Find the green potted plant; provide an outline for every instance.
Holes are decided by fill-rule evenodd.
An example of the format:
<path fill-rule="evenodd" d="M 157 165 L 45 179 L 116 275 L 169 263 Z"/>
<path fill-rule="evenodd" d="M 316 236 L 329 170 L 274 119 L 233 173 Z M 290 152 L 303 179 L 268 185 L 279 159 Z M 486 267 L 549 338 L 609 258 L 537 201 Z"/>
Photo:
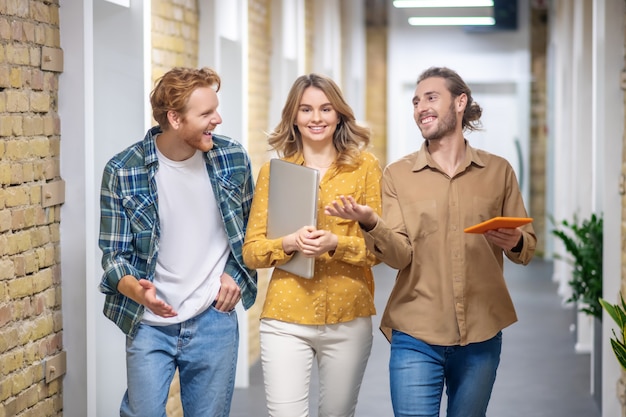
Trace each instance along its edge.
<path fill-rule="evenodd" d="M 579 223 L 575 217 L 573 221 L 562 220 L 563 229 L 556 229 L 551 232 L 562 241 L 566 250 L 572 258 L 568 260 L 573 264 L 572 279 L 568 282 L 572 289 L 572 295 L 567 301 L 576 303 L 581 311 L 591 316 L 602 320 L 602 309 L 599 300 L 602 296 L 602 264 L 603 220 L 601 215 L 592 214 L 590 218 Z"/>
<path fill-rule="evenodd" d="M 611 338 L 611 346 L 620 364 L 625 371 L 626 369 L 626 340 L 625 336 L 626 330 L 626 304 L 623 297 L 620 292 L 620 302 L 614 305 L 601 298 L 598 300 L 601 305 L 618 326 L 619 329 L 620 337 L 616 335 L 614 328 L 613 331 L 614 338 Z"/>
<path fill-rule="evenodd" d="M 602 307 L 599 300 L 602 296 L 603 278 L 602 268 L 603 264 L 603 220 L 601 215 L 592 214 L 589 219 L 585 219 L 580 224 L 575 216 L 572 222 L 565 220 L 561 222 L 563 229 L 556 229 L 551 232 L 561 240 L 572 259 L 567 260 L 573 264 L 572 279 L 568 282 L 573 292 L 567 302 L 575 302 L 578 310 L 585 313 L 593 318 L 593 353 L 592 358 L 594 372 L 593 376 L 593 392 L 596 403 L 601 407 L 602 401 L 602 361 L 601 357 L 602 345 Z"/>

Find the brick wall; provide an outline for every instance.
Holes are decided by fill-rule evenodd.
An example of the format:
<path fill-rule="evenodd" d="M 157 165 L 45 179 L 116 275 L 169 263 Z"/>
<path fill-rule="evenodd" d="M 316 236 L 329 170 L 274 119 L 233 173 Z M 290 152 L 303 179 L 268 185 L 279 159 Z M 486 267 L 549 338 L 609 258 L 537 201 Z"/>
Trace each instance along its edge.
<path fill-rule="evenodd" d="M 379 160 L 382 167 L 393 161 L 387 161 L 387 154 L 386 150 L 387 142 L 387 115 L 385 110 L 387 107 L 387 90 L 386 86 L 387 72 L 387 30 L 386 26 L 368 25 L 366 29 L 366 72 L 365 76 L 366 82 L 366 119 L 368 124 L 372 131 L 372 151 Z"/>
<path fill-rule="evenodd" d="M 304 66 L 305 68 L 304 73 L 312 73 L 315 49 L 314 50 L 316 32 L 315 31 L 315 7 L 314 0 L 305 0 L 305 55 L 304 59 L 305 61 Z"/>
<path fill-rule="evenodd" d="M 248 5 L 248 35 L 249 49 L 248 56 L 249 60 L 248 77 L 249 92 L 248 115 L 248 151 L 251 158 L 255 179 L 262 164 L 268 160 L 269 156 L 266 134 L 273 126 L 268 126 L 269 121 L 270 81 L 270 59 L 272 50 L 270 21 L 271 15 L 271 0 L 249 0 Z M 249 363 L 252 364 L 258 360 L 260 356 L 259 327 L 260 315 L 269 281 L 269 270 L 258 270 L 258 294 L 256 304 L 248 311 L 249 325 L 248 332 L 249 354 Z M 246 337 L 243 331 L 241 337 Z"/>
<path fill-rule="evenodd" d="M 198 63 L 198 28 L 199 24 L 198 7 L 198 0 L 152 0 L 152 77 L 154 81 L 174 66 L 196 67 Z"/>
<path fill-rule="evenodd" d="M 42 184 L 60 179 L 59 156 L 60 125 L 57 113 L 58 91 L 58 72 L 42 69 L 49 62 L 42 58 L 46 48 L 60 49 L 59 14 L 58 0 L 37 1 L 1 0 L 0 5 L 0 416 L 62 416 L 62 377 L 47 383 L 44 376 L 45 362 L 62 352 L 62 332 L 59 237 L 60 206 L 43 207 Z"/>

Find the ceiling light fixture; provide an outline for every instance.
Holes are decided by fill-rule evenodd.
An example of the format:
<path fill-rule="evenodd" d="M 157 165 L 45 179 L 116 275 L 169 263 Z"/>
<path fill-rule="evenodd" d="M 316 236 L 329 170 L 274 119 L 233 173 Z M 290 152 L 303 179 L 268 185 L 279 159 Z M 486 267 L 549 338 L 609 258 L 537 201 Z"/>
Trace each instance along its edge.
<path fill-rule="evenodd" d="M 410 17 L 408 20 L 409 24 L 413 26 L 488 26 L 495 25 L 495 19 L 492 17 Z"/>
<path fill-rule="evenodd" d="M 428 8 L 451 7 L 493 7 L 494 3 L 493 0 L 394 0 L 393 3 L 394 7 L 399 8 Z"/>

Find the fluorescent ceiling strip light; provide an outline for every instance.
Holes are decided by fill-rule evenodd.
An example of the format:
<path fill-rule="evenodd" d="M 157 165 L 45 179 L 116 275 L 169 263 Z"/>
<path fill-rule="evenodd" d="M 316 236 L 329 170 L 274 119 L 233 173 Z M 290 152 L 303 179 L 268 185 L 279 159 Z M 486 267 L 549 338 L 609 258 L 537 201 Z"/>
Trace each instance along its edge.
<path fill-rule="evenodd" d="M 495 25 L 495 19 L 492 17 L 410 17 L 408 20 L 409 24 L 413 26 L 485 26 Z"/>
<path fill-rule="evenodd" d="M 493 7 L 494 3 L 493 0 L 394 0 L 393 3 L 394 7 L 399 8 L 418 8 L 451 7 Z"/>

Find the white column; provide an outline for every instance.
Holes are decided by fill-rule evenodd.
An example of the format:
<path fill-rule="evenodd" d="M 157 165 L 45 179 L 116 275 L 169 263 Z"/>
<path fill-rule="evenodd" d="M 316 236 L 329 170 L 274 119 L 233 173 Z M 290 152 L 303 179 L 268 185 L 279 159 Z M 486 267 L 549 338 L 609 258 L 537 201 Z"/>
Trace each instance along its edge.
<path fill-rule="evenodd" d="M 551 141 L 554 145 L 550 161 L 553 166 L 553 188 L 554 194 L 552 215 L 557 227 L 562 220 L 571 218 L 571 209 L 573 205 L 571 188 L 573 179 L 571 177 L 573 159 L 572 130 L 569 121 L 572 116 L 572 73 L 571 69 L 572 53 L 572 25 L 573 5 L 570 0 L 556 0 L 552 6 L 550 17 L 550 23 L 549 55 L 552 64 L 548 85 L 553 86 L 553 93 L 550 97 L 549 112 L 553 127 Z M 554 280 L 559 284 L 558 293 L 565 302 L 571 295 L 571 289 L 567 283 L 571 274 L 570 264 L 556 257 L 554 263 Z M 553 237 L 554 247 L 554 253 L 560 256 L 564 256 L 565 252 L 563 244 Z"/>
<path fill-rule="evenodd" d="M 272 46 L 271 67 L 271 90 L 269 119 L 269 128 L 272 129 L 278 124 L 287 95 L 293 83 L 297 77 L 304 74 L 305 48 L 305 38 L 304 29 L 305 25 L 304 0 L 272 0 L 271 9 Z"/>
<path fill-rule="evenodd" d="M 94 314 L 92 307 L 98 300 L 92 271 L 94 263 L 93 205 L 91 195 L 93 191 L 93 171 L 91 162 L 93 158 L 93 95 L 92 32 L 92 0 L 61 0 L 59 9 L 61 32 L 61 46 L 64 51 L 64 70 L 59 79 L 59 116 L 62 121 L 61 130 L 61 176 L 67 183 L 65 201 L 61 207 L 60 242 L 61 248 L 61 275 L 63 318 L 63 343 L 68 359 L 68 371 L 63 378 L 63 407 L 65 415 L 95 416 L 96 389 L 95 384 L 95 352 L 93 348 L 95 339 Z"/>
<path fill-rule="evenodd" d="M 598 209 L 604 213 L 603 250 L 603 297 L 612 303 L 618 302 L 621 280 L 621 223 L 622 197 L 619 193 L 619 178 L 622 167 L 622 146 L 624 134 L 623 120 L 624 114 L 623 89 L 617 88 L 621 73 L 624 69 L 624 16 L 626 12 L 624 0 L 593 0 L 593 31 L 593 106 L 592 110 L 593 140 L 595 147 L 595 162 L 596 166 L 594 183 L 595 189 L 594 196 Z M 603 318 L 602 381 L 602 417 L 620 416 L 621 410 L 616 390 L 616 384 L 620 376 L 620 368 L 610 345 L 610 339 L 613 335 L 611 329 L 616 327 L 608 315 L 604 314 Z"/>
<path fill-rule="evenodd" d="M 342 29 L 342 38 L 344 53 L 342 53 L 342 68 L 343 72 L 342 77 L 343 82 L 340 85 L 347 101 L 353 109 L 357 120 L 365 120 L 365 96 L 366 82 L 365 78 L 366 58 L 365 8 L 364 0 L 355 0 L 341 3 Z"/>

